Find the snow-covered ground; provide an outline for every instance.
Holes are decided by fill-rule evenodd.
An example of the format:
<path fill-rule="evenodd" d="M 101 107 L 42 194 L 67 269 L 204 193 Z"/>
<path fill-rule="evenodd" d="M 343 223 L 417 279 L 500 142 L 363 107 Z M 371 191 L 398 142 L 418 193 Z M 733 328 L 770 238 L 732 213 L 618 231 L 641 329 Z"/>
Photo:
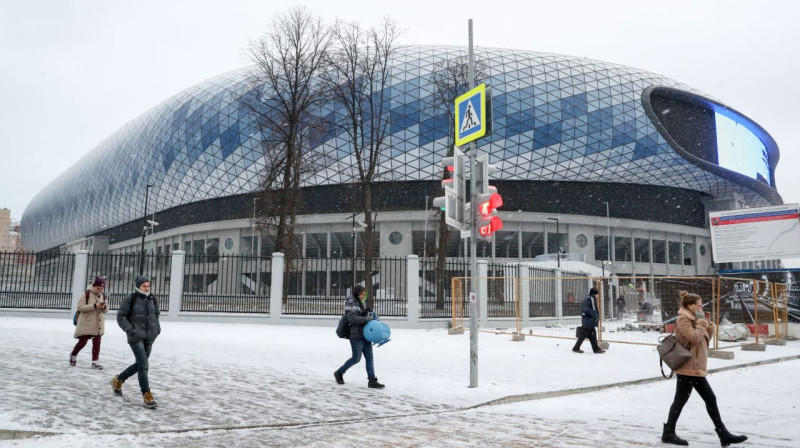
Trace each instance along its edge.
<path fill-rule="evenodd" d="M 163 332 L 152 350 L 150 374 L 151 388 L 160 406 L 155 410 L 144 409 L 134 376 L 124 385 L 124 398 L 113 396 L 108 380 L 134 360 L 121 329 L 109 318 L 101 355 L 105 371 L 90 370 L 90 343 L 79 356 L 77 368 L 66 362 L 73 344 L 71 320 L 0 316 L 0 440 L 14 430 L 53 433 L 57 435 L 0 441 L 0 446 L 41 447 L 150 446 L 154 447 L 365 446 L 433 447 L 448 446 L 525 447 L 626 447 L 661 446 L 659 437 L 674 391 L 674 382 L 661 379 L 654 347 L 614 343 L 605 355 L 592 354 L 586 341 L 584 354 L 571 353 L 572 340 L 528 337 L 524 342 L 512 342 L 508 334 L 479 333 L 479 388 L 469 388 L 469 335 L 450 336 L 445 330 L 393 330 L 392 342 L 375 349 L 376 373 L 386 390 L 367 389 L 363 360 L 345 375 L 346 385 L 337 386 L 331 373 L 349 356 L 349 343 L 336 337 L 332 328 L 287 326 L 162 322 Z M 785 346 L 769 346 L 765 352 L 746 352 L 735 348 L 735 360 L 709 360 L 711 370 L 779 359 L 784 361 L 722 371 L 709 376 L 728 429 L 751 436 L 743 446 L 794 447 L 799 445 L 797 380 L 800 376 L 800 360 L 784 360 L 800 357 L 800 342 L 790 342 Z M 699 396 L 692 396 L 679 423 L 678 432 L 694 446 L 720 446 Z M 545 393 L 593 387 L 597 389 L 543 399 Z M 507 404 L 483 405 L 507 397 L 526 400 Z M 623 383 L 651 379 L 638 384 Z"/>

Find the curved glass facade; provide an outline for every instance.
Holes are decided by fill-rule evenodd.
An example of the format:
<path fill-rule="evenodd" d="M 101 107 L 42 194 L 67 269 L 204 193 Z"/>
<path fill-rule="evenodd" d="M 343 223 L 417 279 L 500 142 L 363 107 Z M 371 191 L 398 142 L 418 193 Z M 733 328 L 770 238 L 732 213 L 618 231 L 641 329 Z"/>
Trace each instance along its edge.
<path fill-rule="evenodd" d="M 493 134 L 479 141 L 480 150 L 490 154 L 490 161 L 501 169 L 493 177 L 508 180 L 599 182 L 678 187 L 716 196 L 738 195 L 753 206 L 773 204 L 777 198 L 727 176 L 715 174 L 682 155 L 661 135 L 643 107 L 643 91 L 656 85 L 703 95 L 675 81 L 638 69 L 584 58 L 516 50 L 478 48 L 475 56 L 485 64 L 487 75 L 484 81 L 493 87 Z M 23 214 L 22 230 L 25 246 L 33 251 L 51 248 L 143 217 L 146 187 L 151 184 L 148 212 L 152 213 L 195 202 L 256 191 L 264 161 L 258 131 L 241 99 L 251 89 L 246 68 L 205 81 L 180 93 L 150 109 L 105 140 L 36 195 Z M 439 159 L 447 152 L 448 115 L 434 112 L 432 71 L 439 62 L 467 55 L 465 47 L 401 47 L 393 58 L 388 96 L 391 102 L 390 141 L 380 166 L 382 182 L 436 180 L 440 175 Z M 304 186 L 333 185 L 353 182 L 352 152 L 345 136 L 331 132 L 316 148 L 334 162 L 306 178 Z M 331 113 L 332 104 L 319 109 L 320 117 Z"/>

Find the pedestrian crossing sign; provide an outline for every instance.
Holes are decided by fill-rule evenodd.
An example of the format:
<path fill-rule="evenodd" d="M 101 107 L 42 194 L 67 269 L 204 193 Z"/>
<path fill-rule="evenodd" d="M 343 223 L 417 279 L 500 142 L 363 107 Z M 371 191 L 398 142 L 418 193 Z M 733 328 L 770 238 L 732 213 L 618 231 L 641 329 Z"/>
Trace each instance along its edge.
<path fill-rule="evenodd" d="M 462 95 L 457 98 L 455 102 L 455 132 L 456 136 L 455 141 L 456 146 L 462 146 L 467 143 L 485 136 L 490 128 L 491 112 L 489 109 L 487 98 L 487 89 L 486 84 L 481 84 Z"/>

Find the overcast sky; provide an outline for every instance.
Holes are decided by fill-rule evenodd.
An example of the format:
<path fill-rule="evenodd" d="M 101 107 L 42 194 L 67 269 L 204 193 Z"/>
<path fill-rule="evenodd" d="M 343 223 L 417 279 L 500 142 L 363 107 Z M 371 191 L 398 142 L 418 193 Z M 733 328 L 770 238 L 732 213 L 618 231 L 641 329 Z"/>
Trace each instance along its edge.
<path fill-rule="evenodd" d="M 37 192 L 124 124 L 163 100 L 199 82 L 249 63 L 243 53 L 249 41 L 262 35 L 270 18 L 292 3 L 261 1 L 140 0 L 135 2 L 89 0 L 0 0 L 0 147 L 3 171 L 0 177 L 0 207 L 10 208 L 14 219 L 20 219 L 27 204 Z M 800 2 L 790 1 L 500 1 L 384 1 L 315 0 L 300 3 L 327 20 L 342 19 L 372 25 L 388 14 L 406 30 L 400 43 L 467 45 L 467 19 L 473 18 L 475 45 L 550 52 L 580 56 L 642 68 L 686 83 L 733 107 L 763 126 L 778 143 L 781 155 L 776 174 L 777 189 L 787 203 L 800 202 L 800 127 L 797 107 L 800 102 L 800 60 L 797 56 L 800 40 Z"/>

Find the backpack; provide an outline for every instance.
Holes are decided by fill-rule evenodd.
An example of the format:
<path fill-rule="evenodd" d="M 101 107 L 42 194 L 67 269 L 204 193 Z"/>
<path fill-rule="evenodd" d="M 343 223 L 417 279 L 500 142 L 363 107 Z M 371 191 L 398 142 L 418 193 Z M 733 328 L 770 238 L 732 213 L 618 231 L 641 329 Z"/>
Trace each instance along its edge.
<path fill-rule="evenodd" d="M 76 326 L 77 326 L 78 317 L 80 313 L 80 311 L 76 311 L 76 312 L 73 317 L 73 325 Z M 85 291 L 85 297 L 86 303 L 88 306 L 89 290 Z"/>
<path fill-rule="evenodd" d="M 339 320 L 336 330 L 336 333 L 339 338 L 349 339 L 351 331 L 351 325 L 345 314 Z"/>

